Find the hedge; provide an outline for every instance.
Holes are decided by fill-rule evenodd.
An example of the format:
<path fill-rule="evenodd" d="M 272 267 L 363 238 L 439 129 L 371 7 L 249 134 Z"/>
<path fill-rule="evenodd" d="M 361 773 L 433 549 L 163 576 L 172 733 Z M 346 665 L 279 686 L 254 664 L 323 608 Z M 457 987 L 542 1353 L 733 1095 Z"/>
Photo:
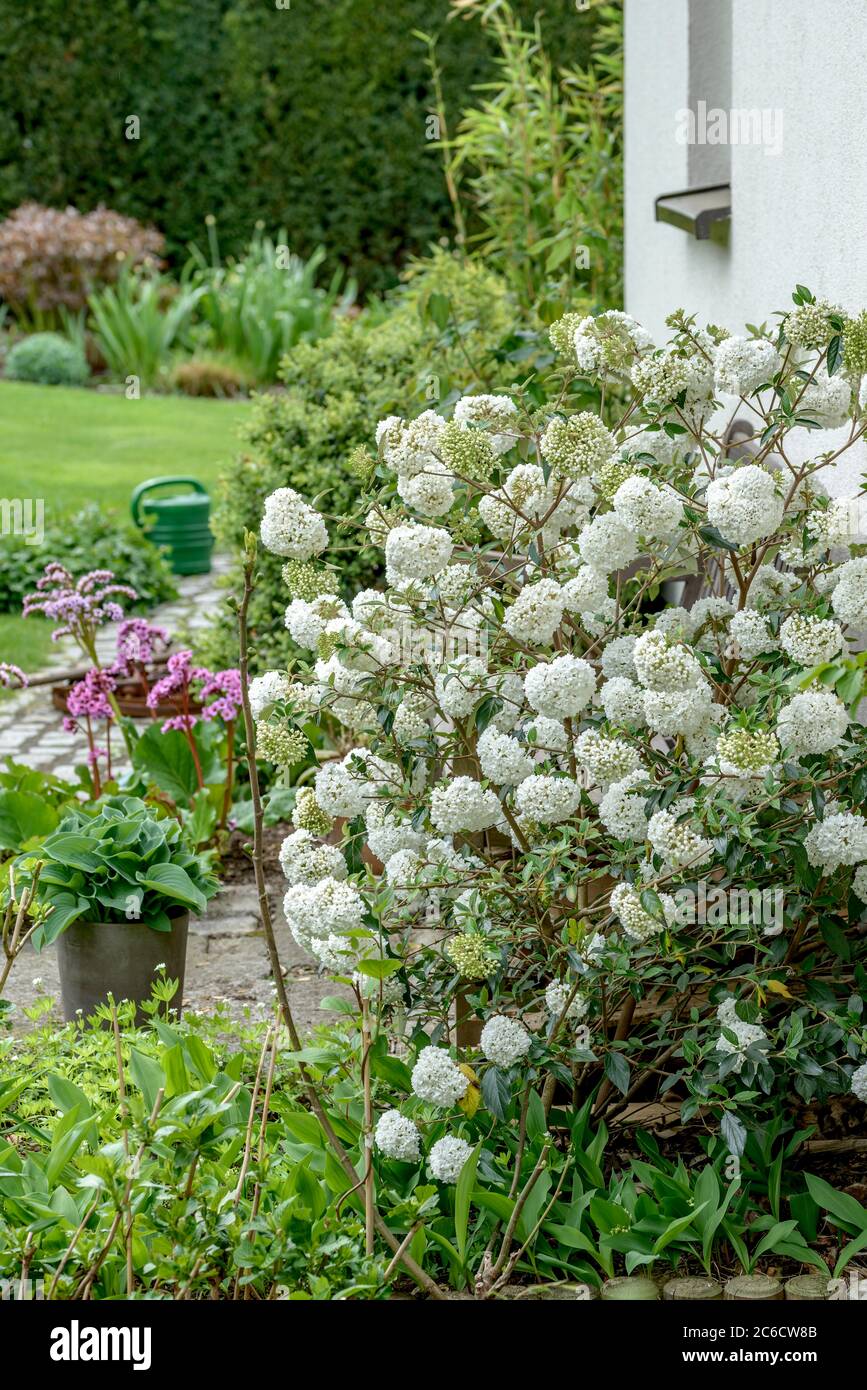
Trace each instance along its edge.
<path fill-rule="evenodd" d="M 240 250 L 258 219 L 274 230 L 287 225 L 294 249 L 307 256 L 320 242 L 353 271 L 365 291 L 394 283 L 400 263 L 449 229 L 449 215 L 438 154 L 424 138 L 430 95 L 424 48 L 411 31 L 441 31 L 440 55 L 448 109 L 453 119 L 471 98 L 470 87 L 493 72 L 489 40 L 476 20 L 446 22 L 449 0 L 288 0 L 288 8 L 277 8 L 277 0 L 148 0 L 29 0 L 28 5 L 0 6 L 0 216 L 28 198 L 88 210 L 101 202 L 160 227 L 178 258 L 190 240 L 204 241 L 204 217 L 215 214 L 224 251 Z M 551 51 L 567 62 L 586 58 L 594 17 L 558 0 L 542 27 Z M 539 6 L 519 0 L 516 11 L 529 20 Z M 139 139 L 126 138 L 130 115 L 139 119 Z"/>

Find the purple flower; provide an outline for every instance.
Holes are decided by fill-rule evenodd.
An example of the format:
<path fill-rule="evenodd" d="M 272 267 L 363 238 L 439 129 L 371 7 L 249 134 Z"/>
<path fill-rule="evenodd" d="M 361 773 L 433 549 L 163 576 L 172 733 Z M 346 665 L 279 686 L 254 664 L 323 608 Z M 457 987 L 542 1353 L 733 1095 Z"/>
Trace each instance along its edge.
<path fill-rule="evenodd" d="M 0 687 L 10 687 L 14 684 L 17 684 L 23 688 L 28 685 L 28 679 L 25 673 L 16 665 L 4 662 L 0 662 Z"/>
<path fill-rule="evenodd" d="M 126 674 L 131 666 L 144 666 L 153 660 L 157 646 L 167 646 L 169 641 L 168 630 L 160 626 L 152 625 L 143 619 L 133 618 L 121 622 L 118 630 L 116 651 L 117 659 L 115 668 L 117 672 Z"/>
<path fill-rule="evenodd" d="M 200 698 L 204 705 L 201 716 L 205 720 L 219 718 L 228 723 L 235 720 L 242 703 L 241 683 L 240 672 L 233 668 L 208 675 L 201 688 Z M 210 698 L 211 704 L 206 703 Z"/>
<path fill-rule="evenodd" d="M 114 582 L 113 572 L 106 570 L 93 570 L 76 581 L 62 563 L 49 562 L 37 584 L 36 591 L 25 597 L 22 609 L 23 617 L 38 613 L 59 624 L 52 634 L 52 640 L 57 641 L 66 636 L 72 636 L 93 660 L 95 630 L 106 623 L 123 619 L 124 611 L 117 597 L 135 601 L 138 596 L 134 588 Z"/>
<path fill-rule="evenodd" d="M 64 727 L 68 733 L 77 729 L 77 719 L 84 718 L 112 720 L 113 712 L 108 696 L 116 689 L 116 682 L 112 675 L 102 670 L 95 669 L 87 673 L 86 677 L 72 686 L 67 699 L 67 716 L 64 720 Z"/>

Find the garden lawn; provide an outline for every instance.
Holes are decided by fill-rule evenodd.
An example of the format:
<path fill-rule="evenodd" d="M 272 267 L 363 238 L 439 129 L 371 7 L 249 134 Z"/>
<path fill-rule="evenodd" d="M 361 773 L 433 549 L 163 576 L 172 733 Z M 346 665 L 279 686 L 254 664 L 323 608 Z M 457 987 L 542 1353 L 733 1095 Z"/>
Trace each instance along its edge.
<path fill-rule="evenodd" d="M 118 516 L 127 517 L 132 487 L 148 478 L 171 474 L 193 475 L 213 493 L 220 473 L 237 448 L 238 428 L 249 409 L 249 403 L 189 399 L 185 397 L 152 395 L 129 401 L 123 394 L 0 381 L 0 498 L 43 498 L 46 528 L 90 502 L 117 509 Z M 0 660 L 12 661 L 28 671 L 42 669 L 51 650 L 50 624 L 0 614 Z"/>
<path fill-rule="evenodd" d="M 249 403 L 191 399 L 184 397 L 153 395 L 130 401 L 124 395 L 84 389 L 52 387 L 2 381 L 0 393 L 0 498 L 43 497 L 46 526 L 91 501 L 127 509 L 132 488 L 146 478 L 168 474 L 191 474 L 212 490 L 222 468 L 236 450 L 238 427 L 249 409 Z"/>

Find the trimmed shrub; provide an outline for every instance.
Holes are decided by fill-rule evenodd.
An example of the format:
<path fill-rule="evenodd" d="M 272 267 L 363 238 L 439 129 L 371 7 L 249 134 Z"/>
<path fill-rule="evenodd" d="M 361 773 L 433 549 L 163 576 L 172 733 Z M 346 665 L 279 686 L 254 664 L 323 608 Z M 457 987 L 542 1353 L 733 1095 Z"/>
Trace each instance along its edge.
<path fill-rule="evenodd" d="M 80 347 L 55 333 L 37 333 L 24 338 L 13 346 L 6 359 L 6 375 L 9 379 L 46 385 L 67 385 L 80 386 L 89 378 L 90 371 L 87 361 Z"/>
<path fill-rule="evenodd" d="M 0 211 L 29 198 L 90 208 L 102 201 L 165 230 L 173 256 L 202 236 L 205 215 L 216 214 L 225 251 L 239 254 L 257 223 L 290 227 L 293 250 L 306 257 L 321 243 L 358 277 L 361 293 L 394 284 L 400 264 L 452 226 L 438 152 L 426 126 L 433 98 L 423 45 L 411 36 L 414 29 L 443 30 L 439 54 L 449 118 L 456 119 L 476 83 L 491 79 L 492 41 L 477 23 L 448 22 L 449 0 L 403 0 L 395 6 L 376 0 L 309 0 L 279 10 L 271 0 L 160 0 L 159 5 L 130 4 L 128 0 L 36 0 L 0 11 Z M 584 60 L 595 18 L 563 3 L 548 8 L 541 27 L 548 50 L 570 63 Z M 538 7 L 537 0 L 520 0 L 518 17 L 529 22 Z"/>
<path fill-rule="evenodd" d="M 287 392 L 258 396 L 246 434 L 247 449 L 221 479 L 213 524 L 220 547 L 239 554 L 245 529 L 258 529 L 264 497 L 276 488 L 289 485 L 319 500 L 329 514 L 350 517 L 358 507 L 359 483 L 349 464 L 354 451 L 368 445 L 377 421 L 411 397 L 420 410 L 446 403 L 463 389 L 485 390 L 493 379 L 489 350 L 505 335 L 512 319 L 503 283 L 476 263 L 462 264 L 441 251 L 417 267 L 405 287 L 388 301 L 389 312 L 371 311 L 351 320 L 339 319 L 331 336 L 319 342 L 298 345 L 284 362 L 281 373 Z M 260 580 L 251 611 L 258 660 L 266 665 L 280 664 L 292 648 L 283 620 L 287 601 L 280 559 L 262 551 Z M 373 548 L 347 561 L 336 535 L 334 550 L 323 558 L 333 561 L 348 592 L 377 578 L 381 557 Z M 207 637 L 205 649 L 211 663 L 226 664 L 236 657 L 235 629 L 220 615 Z M 443 333 L 426 310 L 443 307 L 446 299 L 460 306 L 462 332 Z"/>
<path fill-rule="evenodd" d="M 156 262 L 165 242 L 160 233 L 101 205 L 85 215 L 72 206 L 61 211 L 30 202 L 16 209 L 0 226 L 0 295 L 20 318 L 31 321 L 55 320 L 62 309 L 76 314 L 85 308 L 89 294 L 116 280 L 122 266 Z"/>

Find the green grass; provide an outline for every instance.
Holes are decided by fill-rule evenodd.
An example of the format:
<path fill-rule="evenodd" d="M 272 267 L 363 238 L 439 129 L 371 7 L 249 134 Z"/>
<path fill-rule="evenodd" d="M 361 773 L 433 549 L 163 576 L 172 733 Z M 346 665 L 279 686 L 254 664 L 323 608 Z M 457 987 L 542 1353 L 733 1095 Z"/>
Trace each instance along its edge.
<path fill-rule="evenodd" d="M 237 428 L 249 410 L 249 402 L 212 401 L 155 395 L 129 401 L 121 394 L 0 381 L 0 497 L 41 496 L 45 500 L 46 526 L 90 501 L 127 508 L 132 487 L 150 477 L 171 474 L 191 474 L 212 490 L 225 463 L 237 449 Z"/>
<path fill-rule="evenodd" d="M 0 498 L 42 497 L 45 508 L 45 525 L 49 527 L 88 502 L 117 507 L 119 514 L 126 515 L 133 486 L 151 477 L 172 474 L 193 475 L 212 492 L 223 467 L 238 447 L 238 427 L 250 408 L 248 402 L 203 401 L 182 397 L 153 395 L 130 401 L 120 394 L 0 381 Z M 51 651 L 50 623 L 0 613 L 0 660 L 10 661 L 30 672 L 43 668 Z"/>
<path fill-rule="evenodd" d="M 48 663 L 54 645 L 51 641 L 52 623 L 38 617 L 24 619 L 17 615 L 10 614 L 6 615 L 0 614 L 0 660 L 8 661 L 29 673 L 44 669 Z M 0 688 L 0 699 L 9 696 L 11 690 Z M 11 693 L 19 688 L 15 686 Z"/>

